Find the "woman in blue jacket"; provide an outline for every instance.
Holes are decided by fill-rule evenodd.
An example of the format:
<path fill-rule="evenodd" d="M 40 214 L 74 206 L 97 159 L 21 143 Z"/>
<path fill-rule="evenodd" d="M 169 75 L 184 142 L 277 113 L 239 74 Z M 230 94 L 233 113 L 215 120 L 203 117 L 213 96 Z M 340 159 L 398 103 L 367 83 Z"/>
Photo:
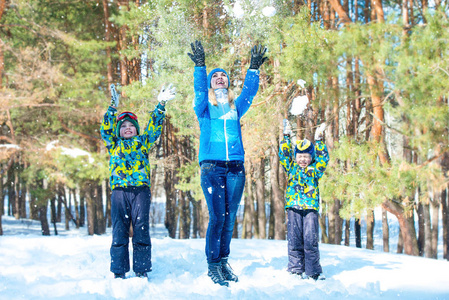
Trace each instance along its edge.
<path fill-rule="evenodd" d="M 219 68 L 213 69 L 207 76 L 204 50 L 200 42 L 196 40 L 195 44 L 191 44 L 193 53 L 187 53 L 195 64 L 194 79 L 195 100 L 194 109 L 198 119 L 201 133 L 200 138 L 199 161 L 201 168 L 201 183 L 209 211 L 209 222 L 206 237 L 206 253 L 208 265 L 208 274 L 214 282 L 224 286 L 229 286 L 228 280 L 238 282 L 238 278 L 233 272 L 228 263 L 228 257 L 230 253 L 230 245 L 237 211 L 243 191 L 245 183 L 244 154 L 240 123 L 240 119 L 248 110 L 258 90 L 259 82 L 259 68 L 268 57 L 264 57 L 266 49 L 256 45 L 251 51 L 251 63 L 240 96 L 235 99 L 231 90 L 229 77 L 225 70 Z"/>

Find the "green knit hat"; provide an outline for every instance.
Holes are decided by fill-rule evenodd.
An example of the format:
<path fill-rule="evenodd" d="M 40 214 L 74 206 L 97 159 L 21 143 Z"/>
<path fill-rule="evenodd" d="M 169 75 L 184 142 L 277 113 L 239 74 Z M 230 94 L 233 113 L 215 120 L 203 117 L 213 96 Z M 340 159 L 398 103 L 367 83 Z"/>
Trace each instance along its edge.
<path fill-rule="evenodd" d="M 127 112 L 122 112 L 117 118 L 118 123 L 117 121 L 116 136 L 119 137 L 120 137 L 120 129 L 124 121 L 128 121 L 132 123 L 135 127 L 138 135 L 140 134 L 140 128 L 138 122 L 137 116 L 134 113 L 126 111 Z"/>

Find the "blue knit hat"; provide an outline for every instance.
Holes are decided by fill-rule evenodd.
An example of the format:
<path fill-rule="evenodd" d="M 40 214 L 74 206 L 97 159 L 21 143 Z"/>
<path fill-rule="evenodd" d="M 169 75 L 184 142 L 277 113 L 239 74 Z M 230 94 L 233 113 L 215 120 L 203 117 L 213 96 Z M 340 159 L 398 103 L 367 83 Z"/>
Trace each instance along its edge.
<path fill-rule="evenodd" d="M 211 87 L 211 83 L 212 75 L 217 72 L 221 72 L 225 73 L 228 79 L 228 88 L 230 85 L 230 81 L 229 76 L 225 70 L 220 68 L 216 68 L 212 70 L 207 77 L 208 88 L 210 89 Z"/>
<path fill-rule="evenodd" d="M 315 149 L 314 144 L 310 141 L 306 139 L 302 140 L 297 140 L 296 143 L 295 151 L 295 155 L 299 153 L 301 154 L 306 153 L 310 154 L 312 159 L 313 160 L 315 156 Z"/>

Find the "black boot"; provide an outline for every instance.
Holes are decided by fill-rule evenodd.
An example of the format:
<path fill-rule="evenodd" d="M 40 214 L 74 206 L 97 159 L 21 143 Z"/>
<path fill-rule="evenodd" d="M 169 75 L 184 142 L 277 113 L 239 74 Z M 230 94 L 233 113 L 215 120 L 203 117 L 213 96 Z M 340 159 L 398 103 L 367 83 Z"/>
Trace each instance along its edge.
<path fill-rule="evenodd" d="M 233 270 L 229 264 L 228 261 L 228 257 L 226 257 L 221 259 L 221 267 L 224 278 L 228 281 L 232 281 L 236 282 L 238 281 L 238 277 L 237 276 L 233 271 Z"/>
<path fill-rule="evenodd" d="M 215 283 L 219 284 L 219 285 L 228 287 L 229 285 L 229 283 L 225 281 L 225 277 L 223 275 L 222 271 L 221 262 L 217 262 L 219 263 L 208 263 L 208 276 L 211 277 L 212 281 Z"/>

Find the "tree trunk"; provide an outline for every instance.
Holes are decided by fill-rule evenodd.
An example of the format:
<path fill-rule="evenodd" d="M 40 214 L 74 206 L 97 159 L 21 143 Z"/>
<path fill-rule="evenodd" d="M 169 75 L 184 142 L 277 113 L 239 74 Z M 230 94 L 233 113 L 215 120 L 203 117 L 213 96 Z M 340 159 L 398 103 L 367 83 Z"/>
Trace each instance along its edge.
<path fill-rule="evenodd" d="M 397 252 L 398 254 L 402 254 L 404 250 L 404 243 L 403 236 L 401 228 L 399 228 L 399 233 L 397 247 Z"/>
<path fill-rule="evenodd" d="M 253 232 L 257 238 L 257 230 L 253 231 L 253 221 L 255 220 L 254 216 L 255 212 L 254 207 L 254 197 L 253 193 L 252 174 L 252 165 L 250 160 L 247 160 L 245 164 L 246 174 L 245 186 L 246 195 L 244 203 L 243 225 L 242 238 L 245 239 L 251 239 L 253 236 Z"/>
<path fill-rule="evenodd" d="M 85 193 L 86 201 L 87 223 L 88 231 L 88 235 L 94 235 L 95 233 L 96 227 L 95 229 L 96 223 L 96 208 L 95 206 L 96 204 L 93 198 L 94 191 L 93 193 L 94 185 L 93 187 L 92 182 L 88 182 L 85 186 L 86 191 Z"/>
<path fill-rule="evenodd" d="M 100 182 L 98 181 L 93 181 L 94 187 L 93 191 L 93 193 L 94 191 L 93 198 L 95 202 L 95 234 L 96 234 L 100 235 L 105 233 L 106 231 L 106 225 L 104 213 L 103 203 L 102 186 Z"/>
<path fill-rule="evenodd" d="M 406 217 L 405 212 L 401 205 L 399 203 L 387 200 L 383 202 L 382 207 L 397 217 L 402 233 L 405 254 L 416 256 L 419 255 L 419 252 L 417 243 L 416 234 L 413 217 Z"/>
<path fill-rule="evenodd" d="M 264 240 L 266 237 L 266 221 L 265 198 L 265 159 L 260 157 L 259 162 L 255 167 L 256 171 L 256 182 L 255 186 L 256 190 L 257 207 L 257 211 L 256 213 L 257 217 L 256 222 L 258 222 L 259 238 Z"/>
<path fill-rule="evenodd" d="M 449 248 L 448 224 L 449 219 L 448 218 L 449 215 L 448 210 L 448 208 L 447 189 L 443 189 L 441 192 L 441 201 L 442 205 L 441 206 L 442 212 L 443 238 L 443 258 L 447 260 L 449 260 L 448 250 Z"/>
<path fill-rule="evenodd" d="M 437 259 L 438 253 L 438 239 L 439 217 L 439 208 L 440 204 L 439 202 L 440 198 L 440 194 L 436 192 L 436 196 L 431 203 L 431 212 L 432 210 L 431 223 L 432 226 L 431 231 L 432 240 L 431 247 L 431 258 Z"/>
<path fill-rule="evenodd" d="M 344 245 L 346 246 L 350 246 L 350 219 L 345 219 L 345 236 Z"/>
<path fill-rule="evenodd" d="M 54 197 L 57 197 L 52 195 L 51 199 L 50 199 L 51 217 L 51 223 L 53 224 L 54 230 L 55 235 L 58 235 L 57 224 L 56 226 L 57 221 L 56 204 L 56 200 L 58 200 Z"/>
<path fill-rule="evenodd" d="M 106 188 L 105 187 L 106 199 L 106 213 L 105 211 L 106 226 L 107 228 L 111 228 L 112 227 L 111 210 L 111 191 L 109 183 L 109 180 L 105 180 Z"/>
<path fill-rule="evenodd" d="M 321 231 L 321 242 L 324 243 L 330 243 L 330 239 L 329 238 L 327 224 L 326 222 L 327 218 L 327 214 L 325 213 L 323 213 L 327 210 L 325 209 L 328 205 L 325 203 L 321 203 L 322 208 L 322 212 L 319 218 L 319 223 Z"/>
<path fill-rule="evenodd" d="M 361 220 L 357 218 L 356 218 L 354 222 L 355 232 L 355 239 L 357 249 L 362 247 L 361 240 Z"/>
<path fill-rule="evenodd" d="M 270 167 L 271 171 L 270 175 L 270 182 L 271 186 L 274 205 L 272 209 L 274 217 L 274 239 L 279 240 L 286 240 L 286 229 L 285 218 L 284 205 L 283 192 L 285 187 L 280 185 L 280 174 L 279 159 L 277 151 L 278 147 L 278 140 L 273 140 L 271 146 Z"/>
<path fill-rule="evenodd" d="M 46 236 L 50 236 L 50 232 L 49 225 L 47 217 L 47 203 L 43 204 L 39 204 L 38 208 L 39 214 L 39 218 L 41 223 L 41 227 L 42 235 Z"/>
<path fill-rule="evenodd" d="M 416 207 L 418 218 L 418 241 L 417 239 L 418 246 L 419 256 L 423 256 L 424 255 L 425 235 L 424 220 L 423 207 L 423 203 L 419 202 Z"/>
<path fill-rule="evenodd" d="M 425 257 L 430 258 L 432 257 L 431 248 L 432 239 L 431 230 L 430 209 L 429 200 L 427 200 L 427 203 L 423 203 L 422 205 L 423 209 L 424 232 L 424 253 Z"/>
<path fill-rule="evenodd" d="M 383 251 L 385 252 L 389 252 L 389 226 L 388 221 L 387 212 L 383 207 L 382 209 L 382 225 L 383 243 Z"/>
<path fill-rule="evenodd" d="M 104 15 L 105 35 L 105 42 L 110 42 L 111 40 L 111 32 L 112 28 L 111 24 L 109 20 L 109 12 L 108 1 L 106 0 L 102 0 L 103 6 Z M 107 68 L 107 72 L 108 86 L 113 83 L 113 72 L 112 61 L 111 50 L 110 46 L 107 46 L 106 48 Z"/>
<path fill-rule="evenodd" d="M 368 209 L 367 212 L 366 222 L 367 226 L 366 232 L 367 236 L 366 249 L 374 250 L 374 210 L 370 209 Z"/>
<path fill-rule="evenodd" d="M 81 188 L 80 190 L 80 194 L 79 213 L 79 223 L 80 227 L 83 227 L 85 225 L 86 215 L 86 193 L 85 188 Z"/>

